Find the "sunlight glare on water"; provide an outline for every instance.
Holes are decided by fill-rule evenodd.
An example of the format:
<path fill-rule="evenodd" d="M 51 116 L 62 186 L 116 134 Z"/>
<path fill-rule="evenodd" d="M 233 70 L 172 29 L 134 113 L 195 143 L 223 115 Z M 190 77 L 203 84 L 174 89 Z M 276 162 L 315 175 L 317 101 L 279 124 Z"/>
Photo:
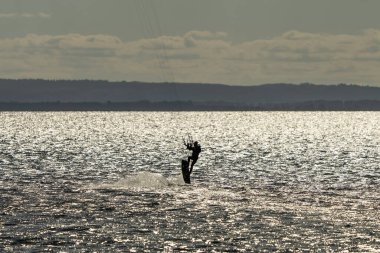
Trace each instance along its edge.
<path fill-rule="evenodd" d="M 2 112 L 0 116 L 2 124 L 0 130 L 0 252 L 66 251 L 85 250 L 91 251 L 136 252 L 178 251 L 219 252 L 233 251 L 237 252 L 324 251 L 380 252 L 379 186 L 380 182 L 379 154 L 380 134 L 380 114 L 376 112 L 93 112 L 34 113 L 28 112 Z M 202 144 L 202 152 L 193 172 L 191 186 L 183 183 L 179 162 L 189 155 L 181 141 L 190 134 Z"/>

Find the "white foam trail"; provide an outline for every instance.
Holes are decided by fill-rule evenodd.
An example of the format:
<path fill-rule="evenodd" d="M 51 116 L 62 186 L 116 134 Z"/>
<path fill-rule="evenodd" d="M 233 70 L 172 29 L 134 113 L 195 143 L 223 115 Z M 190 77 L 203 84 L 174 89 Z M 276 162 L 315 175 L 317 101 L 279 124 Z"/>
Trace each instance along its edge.
<path fill-rule="evenodd" d="M 138 173 L 138 174 L 124 178 L 114 183 L 108 184 L 101 184 L 94 188 L 100 188 L 123 189 L 131 189 L 129 188 L 138 189 L 142 189 L 146 188 L 151 189 L 158 189 L 167 188 L 171 186 L 181 185 L 185 184 L 183 180 L 182 175 L 179 175 L 174 177 L 166 178 L 162 175 L 157 173 L 143 172 Z"/>
<path fill-rule="evenodd" d="M 177 175 L 178 176 L 168 178 L 169 184 L 172 185 L 186 185 L 183 179 L 183 176 L 181 174 Z"/>
<path fill-rule="evenodd" d="M 163 188 L 169 186 L 169 182 L 163 175 L 155 173 L 143 172 L 141 172 L 134 176 L 129 177 L 121 180 L 115 183 L 115 186 L 118 186 L 122 188 L 126 187 L 129 188 Z"/>

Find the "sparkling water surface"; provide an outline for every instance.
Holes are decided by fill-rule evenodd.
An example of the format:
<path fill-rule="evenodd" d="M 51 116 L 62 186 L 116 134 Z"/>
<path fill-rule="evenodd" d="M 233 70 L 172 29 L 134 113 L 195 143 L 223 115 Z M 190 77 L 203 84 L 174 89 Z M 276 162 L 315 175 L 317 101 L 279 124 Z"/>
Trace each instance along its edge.
<path fill-rule="evenodd" d="M 380 157 L 380 113 L 376 112 L 124 112 L 56 112 L 52 113 L 2 112 L 0 118 L 0 252 L 252 252 L 380 252 Z M 184 185 L 180 172 L 180 161 L 188 155 L 181 139 L 190 134 L 202 144 L 202 152 L 193 172 L 191 185 Z"/>

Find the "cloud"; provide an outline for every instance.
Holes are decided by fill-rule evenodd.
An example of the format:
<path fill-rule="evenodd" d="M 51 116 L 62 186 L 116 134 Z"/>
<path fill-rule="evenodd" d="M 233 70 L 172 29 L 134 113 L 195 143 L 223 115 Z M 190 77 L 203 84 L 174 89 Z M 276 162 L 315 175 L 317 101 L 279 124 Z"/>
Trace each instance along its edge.
<path fill-rule="evenodd" d="M 357 34 L 331 34 L 305 33 L 298 31 L 289 31 L 270 39 L 231 43 L 225 33 L 202 31 L 191 31 L 181 36 L 162 36 L 155 38 L 126 42 L 115 36 L 101 34 L 95 35 L 68 34 L 55 36 L 30 34 L 24 37 L 9 39 L 0 39 L 0 76 L 11 78 L 81 78 L 120 80 L 203 82 L 237 84 L 256 84 L 277 82 L 354 83 L 380 85 L 380 31 L 371 29 Z"/>
<path fill-rule="evenodd" d="M 0 18 L 51 18 L 51 14 L 43 12 L 34 13 L 22 12 L 10 12 L 6 13 L 0 13 Z"/>
<path fill-rule="evenodd" d="M 51 18 L 51 14 L 45 13 L 46 12 L 30 13 L 24 12 L 20 13 L 19 12 L 15 13 L 0 13 L 0 18 Z"/>
<path fill-rule="evenodd" d="M 226 33 L 222 32 L 218 32 L 200 31 L 190 31 L 184 35 L 185 38 L 189 38 L 190 37 L 198 40 L 201 39 L 207 39 L 205 40 L 212 39 L 221 39 L 226 37 L 227 35 Z"/>

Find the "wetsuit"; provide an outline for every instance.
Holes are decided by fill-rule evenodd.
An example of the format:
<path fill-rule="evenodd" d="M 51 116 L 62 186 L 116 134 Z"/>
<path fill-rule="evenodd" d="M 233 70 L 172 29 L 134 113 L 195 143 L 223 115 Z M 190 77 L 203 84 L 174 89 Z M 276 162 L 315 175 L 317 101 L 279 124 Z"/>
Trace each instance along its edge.
<path fill-rule="evenodd" d="M 187 144 L 187 149 L 192 150 L 192 155 L 188 157 L 188 162 L 189 164 L 191 159 L 192 161 L 190 168 L 190 173 L 192 173 L 193 167 L 197 161 L 200 153 L 201 151 L 201 146 L 199 145 L 195 145 Z"/>

